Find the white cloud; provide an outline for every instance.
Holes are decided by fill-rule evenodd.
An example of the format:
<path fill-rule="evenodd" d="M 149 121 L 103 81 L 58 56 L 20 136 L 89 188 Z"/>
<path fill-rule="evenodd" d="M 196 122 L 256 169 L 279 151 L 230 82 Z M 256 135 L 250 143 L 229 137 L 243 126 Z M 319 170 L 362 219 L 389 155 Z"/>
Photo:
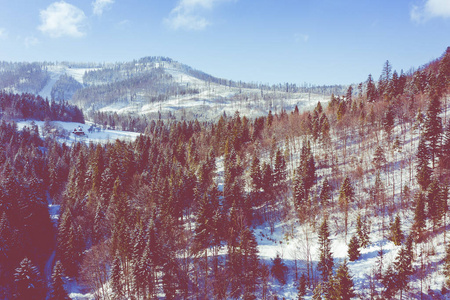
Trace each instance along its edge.
<path fill-rule="evenodd" d="M 28 48 L 38 44 L 39 42 L 39 41 L 36 37 L 32 36 L 31 36 L 24 38 L 24 43 L 27 49 Z"/>
<path fill-rule="evenodd" d="M 450 0 L 427 0 L 421 5 L 413 5 L 410 12 L 410 19 L 418 23 L 422 23 L 427 21 L 433 18 L 450 18 Z"/>
<path fill-rule="evenodd" d="M 56 38 L 64 36 L 81 37 L 86 33 L 81 30 L 85 24 L 86 16 L 83 11 L 76 7 L 63 1 L 58 2 L 54 2 L 44 10 L 40 10 L 40 16 L 42 23 L 38 28 L 39 30 L 53 38 Z"/>
<path fill-rule="evenodd" d="M 171 12 L 168 18 L 167 17 L 164 21 L 168 26 L 174 30 L 182 29 L 190 31 L 191 30 L 202 30 L 211 24 L 203 15 L 204 12 L 212 10 L 218 4 L 222 2 L 228 2 L 232 0 L 180 0 L 175 8 Z"/>
<path fill-rule="evenodd" d="M 93 9 L 93 13 L 96 15 L 101 16 L 103 13 L 105 9 L 110 8 L 108 7 L 114 3 L 114 0 L 94 0 L 96 1 L 92 2 Z"/>
<path fill-rule="evenodd" d="M 5 28 L 0 28 L 0 39 L 6 39 L 8 35 L 8 34 Z"/>

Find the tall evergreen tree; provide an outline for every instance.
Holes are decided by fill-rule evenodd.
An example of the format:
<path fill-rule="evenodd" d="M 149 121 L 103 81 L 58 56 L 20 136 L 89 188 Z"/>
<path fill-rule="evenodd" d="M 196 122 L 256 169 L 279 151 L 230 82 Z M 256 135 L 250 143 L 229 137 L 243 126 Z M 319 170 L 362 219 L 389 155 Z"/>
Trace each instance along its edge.
<path fill-rule="evenodd" d="M 444 202 L 442 199 L 442 194 L 440 186 L 441 184 L 437 180 L 433 179 L 428 187 L 427 200 L 428 216 L 433 223 L 433 229 L 440 223 L 444 214 L 445 210 L 444 206 Z"/>
<path fill-rule="evenodd" d="M 328 221 L 327 217 L 325 217 L 319 229 L 318 235 L 319 251 L 319 261 L 317 267 L 321 274 L 323 282 L 327 282 L 332 274 L 334 262 L 333 263 L 333 258 L 331 250 L 331 246 L 330 235 L 328 225 Z"/>
<path fill-rule="evenodd" d="M 415 205 L 414 218 L 413 229 L 416 235 L 417 235 L 417 239 L 420 239 L 426 224 L 425 205 L 425 196 L 423 192 L 418 192 L 415 196 Z"/>
<path fill-rule="evenodd" d="M 15 287 L 16 285 L 15 299 L 22 300 L 31 300 L 35 299 L 37 300 L 44 299 L 46 290 L 41 276 L 37 268 L 28 258 L 24 258 L 21 262 L 19 267 L 15 271 L 14 275 Z"/>
<path fill-rule="evenodd" d="M 367 247 L 370 243 L 368 228 L 368 227 L 367 223 L 363 223 L 362 218 L 360 214 L 358 214 L 356 226 L 356 232 L 359 243 L 359 246 L 363 248 Z"/>
<path fill-rule="evenodd" d="M 60 261 L 57 261 L 53 269 L 52 277 L 51 292 L 49 300 L 69 300 L 70 298 L 64 288 L 64 283 L 62 278 L 63 276 L 63 270 L 62 265 Z"/>
<path fill-rule="evenodd" d="M 352 201 L 353 201 L 354 195 L 354 190 L 352 185 L 351 185 L 349 177 L 346 177 L 342 183 L 341 186 L 339 193 L 339 202 L 341 209 L 344 213 L 344 218 L 345 234 L 347 234 L 348 224 L 348 216 L 349 206 Z"/>
<path fill-rule="evenodd" d="M 355 292 L 354 291 L 354 286 L 353 281 L 349 272 L 346 259 L 339 267 L 336 272 L 336 289 L 337 299 L 348 300 L 356 296 Z"/>
<path fill-rule="evenodd" d="M 303 300 L 305 295 L 306 295 L 306 290 L 307 284 L 306 277 L 304 273 L 301 274 L 303 275 L 301 275 L 297 289 L 298 291 L 297 296 L 297 300 Z"/>
<path fill-rule="evenodd" d="M 423 191 L 427 189 L 430 182 L 430 180 L 432 172 L 430 167 L 429 166 L 429 159 L 430 157 L 429 150 L 426 144 L 425 139 L 421 138 L 419 144 L 417 152 L 417 162 L 416 171 L 417 169 L 416 178 Z"/>
<path fill-rule="evenodd" d="M 351 261 L 355 261 L 359 258 L 360 254 L 359 247 L 360 247 L 360 243 L 356 235 L 353 235 L 351 239 L 350 240 L 348 247 L 348 252 L 349 260 Z"/>
<path fill-rule="evenodd" d="M 395 245 L 400 246 L 402 242 L 404 237 L 403 233 L 401 229 L 401 223 L 399 215 L 397 214 L 394 221 L 391 225 L 390 230 L 390 239 Z"/>
<path fill-rule="evenodd" d="M 434 170 L 435 166 L 435 161 L 439 156 L 441 148 L 441 135 L 443 131 L 442 120 L 439 115 L 441 111 L 441 104 L 439 98 L 433 95 L 430 100 L 426 114 L 425 123 L 424 137 L 428 144 L 431 157 L 432 167 Z"/>
<path fill-rule="evenodd" d="M 113 299 L 123 299 L 124 295 L 122 279 L 122 274 L 120 256 L 116 254 L 113 261 L 111 268 L 111 286 Z"/>
<path fill-rule="evenodd" d="M 323 182 L 322 187 L 319 198 L 320 198 L 322 206 L 326 207 L 331 199 L 331 186 L 330 186 L 327 178 L 325 178 Z"/>

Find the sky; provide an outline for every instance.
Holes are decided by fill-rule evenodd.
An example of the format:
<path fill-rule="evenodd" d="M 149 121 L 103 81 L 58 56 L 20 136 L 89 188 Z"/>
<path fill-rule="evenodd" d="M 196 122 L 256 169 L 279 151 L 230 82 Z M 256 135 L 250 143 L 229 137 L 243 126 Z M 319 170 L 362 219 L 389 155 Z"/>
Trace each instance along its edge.
<path fill-rule="evenodd" d="M 165 56 L 220 78 L 272 84 L 283 83 L 310 84 L 321 85 L 358 83 L 366 80 L 370 73 L 377 80 L 387 59 L 397 72 L 416 68 L 441 56 L 450 44 L 450 0 L 256 0 L 67 0 L 63 1 L 45 0 L 0 0 L 0 61 L 30 62 L 39 61 L 104 62 L 124 62 L 148 56 Z"/>

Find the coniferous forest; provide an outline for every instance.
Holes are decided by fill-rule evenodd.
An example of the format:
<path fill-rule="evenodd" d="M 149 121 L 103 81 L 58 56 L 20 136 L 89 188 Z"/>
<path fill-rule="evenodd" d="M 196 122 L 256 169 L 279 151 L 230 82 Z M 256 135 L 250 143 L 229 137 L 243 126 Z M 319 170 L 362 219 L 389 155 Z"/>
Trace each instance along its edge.
<path fill-rule="evenodd" d="M 378 82 L 369 75 L 367 81 L 347 88 L 346 94 L 332 95 L 327 103 L 318 103 L 312 111 L 271 111 L 265 116 L 252 118 L 236 112 L 232 115 L 223 114 L 217 121 L 161 119 L 95 112 L 83 117 L 82 109 L 63 101 L 49 101 L 38 96 L 1 92 L 0 163 L 0 299 L 68 299 L 75 281 L 93 299 L 443 299 L 450 295 L 450 242 L 447 237 L 450 172 L 450 121 L 447 116 L 450 87 L 450 51 L 449 47 L 441 57 L 414 71 L 393 71 L 389 60 L 384 64 Z M 142 133 L 134 142 L 117 140 L 104 143 L 62 143 L 34 125 L 19 130 L 15 122 L 19 119 L 78 122 L 83 123 L 85 119 L 96 123 Z M 58 217 L 51 219 L 49 204 L 60 207 Z M 281 250 L 273 256 L 272 249 Z"/>

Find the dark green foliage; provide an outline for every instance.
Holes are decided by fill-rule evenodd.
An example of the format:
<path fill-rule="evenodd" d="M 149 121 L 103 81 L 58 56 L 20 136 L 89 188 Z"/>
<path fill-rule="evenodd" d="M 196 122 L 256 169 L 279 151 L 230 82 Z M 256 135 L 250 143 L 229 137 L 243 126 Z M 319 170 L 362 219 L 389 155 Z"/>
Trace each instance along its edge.
<path fill-rule="evenodd" d="M 346 259 L 338 268 L 336 272 L 335 281 L 336 281 L 335 290 L 337 298 L 337 299 L 348 300 L 356 296 L 356 295 L 354 291 L 354 286 L 353 281 L 349 272 Z"/>
<path fill-rule="evenodd" d="M 350 240 L 348 247 L 348 251 L 349 261 L 354 261 L 358 259 L 360 255 L 359 246 L 360 248 L 360 243 L 356 235 L 354 235 Z"/>
<path fill-rule="evenodd" d="M 123 288 L 122 277 L 122 273 L 120 257 L 119 255 L 115 255 L 111 268 L 111 275 L 110 277 L 112 293 L 113 299 L 122 299 L 124 293 Z"/>
<path fill-rule="evenodd" d="M 363 248 L 367 247 L 370 243 L 369 236 L 369 232 L 368 225 L 365 221 L 364 223 L 360 214 L 358 214 L 356 228 L 356 232 L 359 243 L 359 246 Z"/>
<path fill-rule="evenodd" d="M 319 251 L 319 261 L 317 267 L 318 270 L 321 274 L 323 282 L 327 282 L 332 274 L 334 262 L 331 250 L 331 244 L 327 218 L 324 219 L 319 229 L 318 235 Z"/>
<path fill-rule="evenodd" d="M 445 284 L 448 288 L 450 285 L 450 245 L 449 242 L 446 246 L 446 251 L 444 259 L 444 263 L 443 272 L 445 276 Z"/>
<path fill-rule="evenodd" d="M 64 282 L 62 278 L 63 276 L 63 269 L 62 265 L 60 261 L 57 261 L 53 269 L 52 277 L 51 290 L 49 300 L 69 300 L 70 298 L 64 288 Z"/>
<path fill-rule="evenodd" d="M 16 287 L 14 299 L 23 300 L 32 300 L 34 299 L 39 300 L 45 298 L 46 289 L 41 276 L 37 268 L 28 258 L 24 258 L 21 262 L 19 267 L 15 269 L 14 277 L 15 287 Z"/>
<path fill-rule="evenodd" d="M 424 229 L 426 224 L 425 203 L 425 196 L 422 192 L 418 192 L 415 196 L 415 204 L 414 219 L 413 228 L 418 238 L 420 238 L 421 234 Z"/>
<path fill-rule="evenodd" d="M 322 205 L 326 207 L 331 199 L 331 186 L 330 186 L 327 178 L 325 178 L 323 182 L 319 198 L 320 198 L 321 202 Z"/>
<path fill-rule="evenodd" d="M 302 298 L 306 295 L 306 291 L 307 283 L 305 274 L 303 273 L 300 278 L 299 281 L 297 289 L 298 291 L 297 296 L 297 300 L 302 300 L 305 298 Z"/>
<path fill-rule="evenodd" d="M 443 131 L 442 120 L 439 115 L 441 111 L 441 104 L 437 96 L 432 96 L 426 113 L 425 122 L 425 126 L 423 135 L 428 145 L 433 169 L 434 169 L 435 165 L 435 159 L 439 156 L 441 148 L 441 135 Z"/>
<path fill-rule="evenodd" d="M 403 233 L 401 229 L 401 223 L 399 215 L 398 214 L 395 218 L 394 222 L 391 224 L 390 229 L 390 239 L 394 244 L 398 246 L 401 245 L 402 242 L 404 237 Z"/>
<path fill-rule="evenodd" d="M 84 117 L 82 111 L 76 106 L 69 104 L 66 102 L 53 102 L 49 103 L 49 101 L 39 96 L 35 96 L 31 94 L 13 94 L 0 91 L 0 105 L 5 115 L 11 118 L 33 119 L 43 121 L 47 119 L 53 120 L 84 123 Z"/>
<path fill-rule="evenodd" d="M 440 164 L 443 168 L 448 169 L 450 169 L 450 122 L 447 122 L 444 133 L 443 132 L 442 146 L 440 160 Z"/>
<path fill-rule="evenodd" d="M 342 183 L 341 186 L 339 193 L 339 204 L 341 209 L 344 213 L 345 214 L 344 219 L 345 232 L 347 235 L 348 223 L 348 213 L 350 204 L 354 199 L 354 195 L 355 195 L 353 187 L 350 182 L 350 181 L 349 177 L 346 177 Z"/>
<path fill-rule="evenodd" d="M 63 265 L 65 274 L 69 276 L 75 276 L 78 272 L 79 263 L 81 262 L 82 255 L 82 251 L 84 248 L 82 241 L 82 234 L 80 230 L 76 226 L 73 222 L 73 216 L 68 209 L 62 216 L 60 222 L 58 230 L 57 249 L 57 256 Z"/>
<path fill-rule="evenodd" d="M 430 152 L 428 148 L 424 139 L 420 139 L 420 140 L 417 152 L 417 160 L 416 171 L 417 169 L 416 177 L 417 181 L 422 188 L 422 190 L 426 190 L 427 189 L 430 182 L 432 171 L 429 165 Z"/>
<path fill-rule="evenodd" d="M 271 271 L 272 275 L 283 285 L 287 284 L 286 283 L 286 273 L 288 269 L 286 265 L 284 263 L 279 254 L 278 252 L 276 258 L 272 260 L 273 266 L 272 264 Z"/>
<path fill-rule="evenodd" d="M 446 201 L 442 198 L 443 194 L 441 188 L 441 183 L 434 179 L 433 179 L 428 187 L 427 200 L 428 216 L 433 223 L 433 228 L 440 224 L 446 209 Z"/>
<path fill-rule="evenodd" d="M 374 165 L 376 170 L 378 170 L 385 165 L 386 161 L 386 160 L 383 148 L 380 146 L 378 146 L 375 151 L 373 162 Z"/>

